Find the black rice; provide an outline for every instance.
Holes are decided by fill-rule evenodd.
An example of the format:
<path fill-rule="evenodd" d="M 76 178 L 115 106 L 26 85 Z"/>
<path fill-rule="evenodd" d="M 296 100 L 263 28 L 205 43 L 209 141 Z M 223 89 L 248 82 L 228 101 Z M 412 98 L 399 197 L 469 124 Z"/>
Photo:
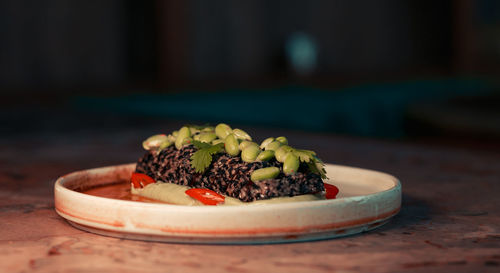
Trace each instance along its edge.
<path fill-rule="evenodd" d="M 320 175 L 310 172 L 306 165 L 302 163 L 297 172 L 287 176 L 282 172 L 283 164 L 273 159 L 269 161 L 248 163 L 243 161 L 238 156 L 234 157 L 224 153 L 219 153 L 213 156 L 212 162 L 203 174 L 198 173 L 191 167 L 190 158 L 197 149 L 191 145 L 178 150 L 173 145 L 159 152 L 149 151 L 137 162 L 136 172 L 147 174 L 155 180 L 198 188 L 206 188 L 225 195 L 247 202 L 278 197 L 287 197 L 324 191 L 323 182 Z M 250 176 L 253 170 L 272 166 L 277 167 L 282 171 L 278 177 L 257 182 L 252 182 Z"/>

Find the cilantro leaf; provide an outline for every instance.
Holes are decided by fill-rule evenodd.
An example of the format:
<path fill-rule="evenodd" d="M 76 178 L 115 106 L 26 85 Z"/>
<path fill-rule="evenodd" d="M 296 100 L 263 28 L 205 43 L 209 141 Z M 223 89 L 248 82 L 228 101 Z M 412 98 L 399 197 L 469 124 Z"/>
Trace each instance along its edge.
<path fill-rule="evenodd" d="M 212 155 L 208 152 L 205 150 L 201 149 L 197 151 L 191 156 L 191 165 L 195 170 L 197 172 L 202 173 L 210 164 L 212 160 Z"/>
<path fill-rule="evenodd" d="M 214 145 L 212 145 L 208 143 L 202 142 L 195 140 L 193 140 L 192 143 L 196 148 L 200 149 L 209 148 L 213 146 Z"/>
<path fill-rule="evenodd" d="M 324 168 L 324 163 L 317 157 L 315 151 L 305 150 L 296 149 L 292 152 L 299 158 L 300 162 L 306 163 L 310 171 L 319 175 L 324 179 L 328 177 L 326 175 L 326 171 Z"/>
<path fill-rule="evenodd" d="M 324 168 L 324 164 L 320 161 L 319 161 L 314 160 L 307 163 L 308 166 L 310 171 L 312 172 L 320 175 L 322 179 L 326 179 L 327 178 L 326 174 L 326 170 Z"/>
<path fill-rule="evenodd" d="M 193 141 L 193 145 L 199 149 L 191 156 L 191 165 L 195 170 L 196 172 L 203 173 L 206 169 L 212 162 L 212 155 L 217 153 L 223 150 L 224 144 L 220 143 L 216 145 L 212 145 L 210 144 L 197 141 Z"/>
<path fill-rule="evenodd" d="M 295 149 L 294 152 L 294 154 L 298 157 L 301 162 L 309 163 L 309 162 L 315 158 L 313 157 L 317 154 L 314 152 L 309 150 L 305 150 Z"/>

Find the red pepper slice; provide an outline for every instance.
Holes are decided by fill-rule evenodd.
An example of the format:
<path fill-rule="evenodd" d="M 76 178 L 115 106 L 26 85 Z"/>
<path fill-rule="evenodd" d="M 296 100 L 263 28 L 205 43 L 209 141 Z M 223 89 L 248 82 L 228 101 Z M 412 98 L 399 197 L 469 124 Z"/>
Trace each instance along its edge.
<path fill-rule="evenodd" d="M 339 190 L 336 186 L 326 183 L 324 183 L 324 185 L 326 193 L 325 195 L 326 199 L 335 199 L 337 194 L 338 194 Z"/>
<path fill-rule="evenodd" d="M 193 188 L 185 191 L 186 194 L 195 199 L 201 202 L 206 205 L 216 205 L 224 202 L 225 198 L 225 197 L 213 191 L 208 189 L 198 188 Z"/>
<path fill-rule="evenodd" d="M 155 183 L 155 180 L 149 176 L 145 174 L 134 172 L 131 177 L 131 184 L 132 184 L 134 188 L 142 188 L 149 184 L 154 183 Z"/>

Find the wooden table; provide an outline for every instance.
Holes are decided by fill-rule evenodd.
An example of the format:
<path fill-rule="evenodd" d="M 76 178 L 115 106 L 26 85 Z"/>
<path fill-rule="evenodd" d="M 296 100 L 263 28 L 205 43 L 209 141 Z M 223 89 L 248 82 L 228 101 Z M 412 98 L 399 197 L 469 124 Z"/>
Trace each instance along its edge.
<path fill-rule="evenodd" d="M 126 240 L 95 235 L 73 228 L 54 211 L 53 184 L 58 176 L 81 169 L 132 162 L 141 155 L 140 140 L 160 130 L 172 129 L 179 124 L 156 124 L 157 126 L 59 131 L 55 130 L 41 130 L 32 134 L 11 133 L 0 139 L 0 272 L 128 272 L 368 272 L 500 272 L 500 155 L 493 153 L 412 145 L 402 143 L 279 130 L 242 128 L 261 138 L 270 135 L 287 135 L 294 146 L 315 149 L 326 162 L 379 170 L 395 175 L 403 182 L 403 206 L 401 212 L 386 225 L 367 233 L 338 239 L 299 243 L 264 245 L 200 245 L 160 243 Z"/>

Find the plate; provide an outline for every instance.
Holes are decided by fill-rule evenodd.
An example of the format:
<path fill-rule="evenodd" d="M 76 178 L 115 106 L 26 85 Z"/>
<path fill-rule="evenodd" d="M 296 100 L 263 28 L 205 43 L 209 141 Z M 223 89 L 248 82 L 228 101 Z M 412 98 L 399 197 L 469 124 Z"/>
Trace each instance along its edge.
<path fill-rule="evenodd" d="M 288 203 L 245 206 L 199 206 L 195 207 L 157 203 L 139 202 L 115 199 L 91 195 L 80 192 L 85 189 L 108 185 L 119 182 L 129 181 L 131 174 L 135 169 L 135 164 L 129 164 L 105 167 L 74 172 L 61 177 L 55 183 L 55 208 L 57 213 L 77 228 L 98 234 L 122 238 L 154 241 L 192 243 L 205 243 L 224 244 L 228 243 L 247 244 L 293 242 L 326 239 L 356 234 L 379 227 L 399 212 L 401 205 L 401 185 L 398 179 L 391 175 L 376 171 L 345 166 L 326 164 L 325 168 L 330 179 L 324 182 L 336 185 L 340 191 L 337 199 Z"/>

